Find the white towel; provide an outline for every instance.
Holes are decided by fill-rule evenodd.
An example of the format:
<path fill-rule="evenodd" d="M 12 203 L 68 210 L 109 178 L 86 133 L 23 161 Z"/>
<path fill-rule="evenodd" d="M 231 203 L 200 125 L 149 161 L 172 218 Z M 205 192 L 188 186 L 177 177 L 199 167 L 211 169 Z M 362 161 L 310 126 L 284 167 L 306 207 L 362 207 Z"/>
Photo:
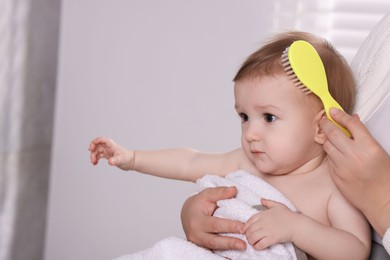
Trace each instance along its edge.
<path fill-rule="evenodd" d="M 263 198 L 274 200 L 282 203 L 295 212 L 297 210 L 294 206 L 284 195 L 271 185 L 260 178 L 252 175 L 244 171 L 238 171 L 227 175 L 225 178 L 213 175 L 206 176 L 198 180 L 197 183 L 202 189 L 210 187 L 231 186 L 237 187 L 238 192 L 235 198 L 219 201 L 217 203 L 218 207 L 213 216 L 246 222 L 250 217 L 259 212 L 252 207 L 260 204 L 260 199 Z M 247 241 L 245 235 L 233 234 L 226 234 L 226 235 L 240 238 L 247 243 L 247 249 L 244 251 L 229 250 L 225 251 L 215 251 L 215 253 L 230 259 L 297 259 L 295 251 L 292 243 L 277 244 L 264 250 L 258 251 L 253 248 Z"/>
<path fill-rule="evenodd" d="M 186 240 L 180 238 L 174 237 L 169 237 L 160 241 L 150 248 L 130 255 L 125 255 L 115 259 L 116 260 L 184 260 L 197 260 L 201 259 L 210 260 L 225 260 L 224 258 L 215 254 L 210 251 L 203 248 L 199 247 L 192 243 Z"/>
<path fill-rule="evenodd" d="M 217 251 L 213 253 L 190 242 L 180 238 L 172 237 L 167 238 L 160 241 L 150 248 L 128 255 L 123 255 L 115 260 L 128 260 L 159 259 L 163 260 L 200 259 L 219 260 L 227 258 L 234 259 L 271 259 L 284 260 L 297 259 L 293 245 L 290 243 L 282 244 L 278 244 L 261 251 L 256 251 L 248 243 L 244 235 L 228 234 L 223 235 L 235 236 L 247 242 L 247 249 L 244 251 L 236 251 L 232 250 L 226 251 Z M 225 178 L 217 176 L 206 176 L 198 180 L 197 183 L 202 190 L 209 187 L 228 186 L 236 186 L 238 190 L 237 196 L 232 199 L 218 201 L 219 208 L 215 211 L 214 215 L 220 217 L 238 220 L 244 222 L 259 211 L 251 207 L 254 205 L 259 205 L 261 197 L 274 200 L 283 203 L 292 210 L 295 211 L 293 204 L 281 193 L 275 188 L 261 179 L 243 171 L 237 171 L 226 176 Z"/>
<path fill-rule="evenodd" d="M 352 62 L 351 67 L 356 79 L 357 87 L 357 101 L 355 109 L 355 113 L 358 113 L 363 123 L 366 123 L 386 100 L 390 94 L 390 14 L 388 14 L 374 27 L 359 49 Z"/>

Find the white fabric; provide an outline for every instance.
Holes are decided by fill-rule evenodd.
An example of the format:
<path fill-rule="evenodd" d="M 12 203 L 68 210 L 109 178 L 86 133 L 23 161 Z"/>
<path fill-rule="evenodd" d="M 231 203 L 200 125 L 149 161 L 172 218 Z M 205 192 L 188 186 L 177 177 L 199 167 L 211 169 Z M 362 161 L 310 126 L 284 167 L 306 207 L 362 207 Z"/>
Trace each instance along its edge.
<path fill-rule="evenodd" d="M 390 95 L 390 34 L 390 14 L 388 14 L 376 25 L 359 49 L 351 64 L 352 72 L 353 70 L 357 83 L 357 101 L 355 109 L 355 112 L 359 114 L 362 122 L 366 123 Z"/>
<path fill-rule="evenodd" d="M 259 204 L 261 198 L 268 198 L 282 203 L 294 211 L 296 210 L 292 203 L 281 193 L 272 186 L 261 179 L 243 171 L 237 171 L 226 176 L 225 178 L 217 176 L 205 176 L 196 182 L 202 189 L 210 187 L 229 186 L 236 186 L 238 190 L 237 196 L 233 199 L 223 200 L 217 203 L 219 207 L 214 214 L 215 216 L 237 220 L 244 222 L 259 211 L 251 207 Z M 292 243 L 280 244 L 271 247 L 261 251 L 256 251 L 247 243 L 247 249 L 244 251 L 236 251 L 232 250 L 224 251 L 216 251 L 215 254 L 198 246 L 180 238 L 170 237 L 159 242 L 150 248 L 136 253 L 119 257 L 115 260 L 161 259 L 167 259 L 171 260 L 180 259 L 225 259 L 225 257 L 231 259 L 276 259 L 280 260 L 289 259 L 297 259 Z M 235 236 L 247 242 L 246 237 L 243 235 L 224 234 L 231 236 Z"/>
<path fill-rule="evenodd" d="M 375 137 L 384 149 L 389 153 L 390 153 L 390 139 L 389 135 L 390 127 L 390 115 L 389 117 L 390 109 L 390 98 L 388 98 L 377 110 L 373 116 L 367 121 L 366 126 L 374 137 Z M 390 55 L 389 58 L 390 60 Z"/>
<path fill-rule="evenodd" d="M 387 230 L 383 238 L 383 245 L 389 255 L 390 253 L 390 228 L 388 229 Z"/>
<path fill-rule="evenodd" d="M 115 259 L 116 260 L 151 260 L 155 259 L 164 260 L 179 260 L 183 259 L 190 260 L 197 260 L 201 259 L 214 260 L 223 260 L 224 258 L 215 254 L 210 251 L 203 248 L 199 247 L 192 243 L 186 240 L 180 238 L 174 237 L 169 237 L 160 241 L 150 248 L 130 255 L 125 255 Z"/>
<path fill-rule="evenodd" d="M 296 212 L 296 209 L 292 203 L 280 192 L 274 187 L 263 180 L 244 171 L 238 171 L 227 175 L 225 178 L 213 175 L 205 176 L 196 182 L 203 188 L 225 186 L 225 187 L 234 186 L 237 188 L 238 192 L 235 198 L 220 201 L 217 203 L 218 207 L 214 214 L 214 216 L 246 222 L 249 218 L 259 212 L 252 206 L 260 204 L 260 199 L 265 198 L 277 201 L 283 203 L 292 210 Z M 245 235 L 233 234 L 227 234 L 230 236 L 234 236 L 239 238 L 247 243 L 247 249 L 244 251 L 229 250 L 225 251 L 216 251 L 216 253 L 230 259 L 296 259 L 296 255 L 292 243 L 280 244 L 275 245 L 264 250 L 258 251 L 253 248 L 247 241 Z"/>

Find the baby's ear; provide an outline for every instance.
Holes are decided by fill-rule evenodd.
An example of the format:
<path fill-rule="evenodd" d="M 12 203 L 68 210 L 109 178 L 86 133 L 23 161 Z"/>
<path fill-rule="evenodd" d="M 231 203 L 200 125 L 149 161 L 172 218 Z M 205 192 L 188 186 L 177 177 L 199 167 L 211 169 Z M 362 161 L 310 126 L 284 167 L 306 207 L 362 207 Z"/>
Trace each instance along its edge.
<path fill-rule="evenodd" d="M 325 140 L 326 140 L 326 136 L 324 132 L 322 130 L 320 126 L 320 122 L 324 116 L 325 118 L 326 116 L 325 112 L 326 111 L 322 110 L 316 115 L 315 119 L 316 129 L 315 137 L 315 141 L 320 144 L 324 144 Z"/>

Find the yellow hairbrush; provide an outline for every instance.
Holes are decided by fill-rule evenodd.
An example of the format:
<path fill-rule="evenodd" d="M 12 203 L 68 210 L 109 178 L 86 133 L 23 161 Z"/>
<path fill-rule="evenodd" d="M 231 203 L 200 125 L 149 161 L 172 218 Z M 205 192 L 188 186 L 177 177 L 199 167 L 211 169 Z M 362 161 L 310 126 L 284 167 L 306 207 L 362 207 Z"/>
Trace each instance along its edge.
<path fill-rule="evenodd" d="M 288 76 L 292 79 L 296 86 L 306 94 L 313 93 L 319 97 L 323 104 L 325 112 L 328 118 L 344 132 L 348 137 L 352 136 L 348 130 L 337 123 L 332 119 L 329 113 L 330 108 L 334 107 L 343 110 L 341 106 L 334 99 L 329 92 L 328 87 L 327 79 L 323 63 L 315 48 L 309 43 L 303 40 L 299 40 L 292 43 L 290 47 L 285 50 L 282 55 L 282 64 Z"/>

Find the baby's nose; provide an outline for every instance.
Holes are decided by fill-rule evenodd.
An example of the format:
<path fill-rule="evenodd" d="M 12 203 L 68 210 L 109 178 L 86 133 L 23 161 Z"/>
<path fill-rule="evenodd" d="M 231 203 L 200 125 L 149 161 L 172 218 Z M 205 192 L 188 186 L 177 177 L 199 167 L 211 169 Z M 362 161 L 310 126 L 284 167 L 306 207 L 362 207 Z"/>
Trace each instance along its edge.
<path fill-rule="evenodd" d="M 260 127 L 255 124 L 250 124 L 248 128 L 246 129 L 245 134 L 246 140 L 250 142 L 253 141 L 260 141 L 262 137 L 262 135 Z"/>

